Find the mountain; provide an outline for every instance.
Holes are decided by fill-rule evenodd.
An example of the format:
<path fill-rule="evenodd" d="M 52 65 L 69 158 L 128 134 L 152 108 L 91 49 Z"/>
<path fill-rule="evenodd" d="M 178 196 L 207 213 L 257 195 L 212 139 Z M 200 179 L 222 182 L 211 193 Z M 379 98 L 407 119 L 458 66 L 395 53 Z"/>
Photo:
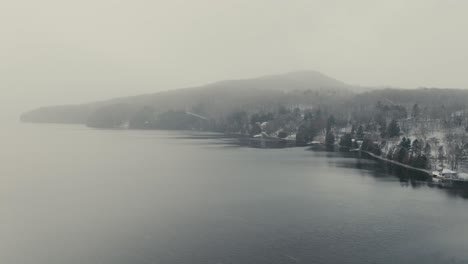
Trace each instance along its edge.
<path fill-rule="evenodd" d="M 377 121 L 390 118 L 405 119 L 412 116 L 412 110 L 416 103 L 426 118 L 438 119 L 447 122 L 452 113 L 468 108 L 468 90 L 431 88 L 407 89 L 365 87 L 353 86 L 314 71 L 301 71 L 283 74 L 265 76 L 249 79 L 220 81 L 202 86 L 128 97 L 117 98 L 109 100 L 78 105 L 68 105 L 44 107 L 23 114 L 20 119 L 26 122 L 75 123 L 100 128 L 113 128 L 124 127 L 140 129 L 194 129 L 240 133 L 255 132 L 255 123 L 276 120 L 271 122 L 278 131 L 284 129 L 293 132 L 301 122 L 299 116 L 310 117 L 311 111 L 322 116 L 333 116 L 341 126 L 351 122 L 371 125 Z M 375 111 L 385 113 L 377 117 Z"/>
<path fill-rule="evenodd" d="M 211 119 L 218 119 L 236 110 L 255 111 L 265 109 L 276 108 L 280 105 L 309 106 L 326 105 L 342 99 L 350 97 L 357 91 L 362 91 L 362 87 L 352 86 L 315 71 L 301 71 L 282 74 L 272 75 L 249 79 L 221 81 L 202 86 L 128 97 L 118 98 L 109 100 L 78 105 L 68 105 L 44 107 L 27 112 L 21 116 L 21 120 L 27 122 L 62 123 L 72 123 L 87 124 L 92 126 L 113 127 L 124 119 L 128 119 L 145 109 L 151 109 L 152 113 L 162 113 L 168 111 L 189 111 Z M 101 122 L 101 119 L 106 119 L 106 122 Z"/>

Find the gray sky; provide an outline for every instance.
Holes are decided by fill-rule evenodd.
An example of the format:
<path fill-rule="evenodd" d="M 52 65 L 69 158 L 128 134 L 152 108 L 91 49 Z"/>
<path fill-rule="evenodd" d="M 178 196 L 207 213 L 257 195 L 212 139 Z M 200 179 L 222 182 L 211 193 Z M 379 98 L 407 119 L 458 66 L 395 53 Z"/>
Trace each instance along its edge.
<path fill-rule="evenodd" d="M 409 87 L 427 86 L 468 88 L 468 15 L 468 0 L 341 0 L 166 0 L 82 0 L 78 1 L 56 0 L 7 0 L 2 2 L 0 14 L 0 103 L 11 113 L 44 104 L 73 103 L 191 86 L 218 80 L 240 78 L 305 69 L 316 70 L 351 84 Z"/>

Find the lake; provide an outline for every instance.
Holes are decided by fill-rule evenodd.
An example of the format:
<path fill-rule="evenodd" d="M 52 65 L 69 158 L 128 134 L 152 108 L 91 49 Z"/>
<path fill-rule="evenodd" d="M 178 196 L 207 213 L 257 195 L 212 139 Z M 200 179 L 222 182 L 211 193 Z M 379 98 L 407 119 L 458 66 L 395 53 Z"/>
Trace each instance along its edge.
<path fill-rule="evenodd" d="M 309 151 L 305 148 L 257 149 L 236 146 L 231 140 L 212 134 L 199 134 L 187 132 L 158 131 L 98 130 L 73 125 L 47 125 L 13 124 L 3 128 L 0 135 L 0 263 L 25 264 L 141 264 L 145 263 L 190 264 L 355 263 L 468 263 L 468 200 L 463 192 L 437 188 L 387 172 L 371 160 L 357 159 L 347 154 Z"/>

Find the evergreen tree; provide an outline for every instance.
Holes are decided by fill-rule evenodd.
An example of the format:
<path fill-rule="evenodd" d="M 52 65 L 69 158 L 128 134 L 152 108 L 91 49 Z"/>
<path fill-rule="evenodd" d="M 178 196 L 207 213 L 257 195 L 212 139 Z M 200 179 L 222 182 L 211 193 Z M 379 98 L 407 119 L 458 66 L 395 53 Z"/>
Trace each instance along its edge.
<path fill-rule="evenodd" d="M 296 144 L 300 146 L 304 146 L 305 145 L 309 142 L 313 140 L 313 138 L 317 135 L 318 131 L 316 128 L 313 124 L 311 120 L 307 120 L 301 125 L 300 125 L 296 134 Z"/>
<path fill-rule="evenodd" d="M 405 150 L 409 150 L 411 146 L 411 141 L 408 137 L 408 139 L 405 137 L 403 137 L 403 138 L 400 142 L 399 146 L 402 148 L 407 149 Z"/>
<path fill-rule="evenodd" d="M 335 142 L 335 136 L 333 132 L 328 132 L 326 135 L 325 141 L 327 148 L 329 148 L 333 147 L 333 146 Z"/>
<path fill-rule="evenodd" d="M 414 104 L 412 110 L 412 117 L 415 118 L 419 118 L 420 116 L 421 111 L 419 106 L 418 104 Z"/>
<path fill-rule="evenodd" d="M 398 154 L 397 161 L 402 163 L 406 160 L 408 152 L 408 149 L 404 148 L 405 147 L 400 147 Z"/>
<path fill-rule="evenodd" d="M 361 148 L 363 151 L 367 151 L 379 156 L 382 154 L 380 147 L 376 143 L 372 142 L 369 138 L 365 138 L 363 141 Z"/>
<path fill-rule="evenodd" d="M 336 121 L 333 115 L 331 115 L 327 120 L 326 129 L 326 133 L 327 133 L 331 132 L 331 128 L 336 124 Z"/>
<path fill-rule="evenodd" d="M 441 168 L 444 168 L 445 153 L 444 148 L 443 146 L 440 146 L 438 150 L 438 157 L 437 157 L 440 163 Z"/>
<path fill-rule="evenodd" d="M 362 125 L 359 125 L 356 135 L 357 137 L 357 139 L 362 140 L 364 139 L 364 129 Z"/>
<path fill-rule="evenodd" d="M 428 158 L 424 155 L 419 155 L 413 160 L 411 165 L 417 168 L 420 168 L 425 169 L 429 167 L 429 162 Z"/>
<path fill-rule="evenodd" d="M 354 136 L 356 132 L 356 128 L 355 124 L 352 124 L 351 135 L 352 136 Z"/>
<path fill-rule="evenodd" d="M 341 137 L 340 142 L 339 141 L 340 146 L 345 147 L 351 148 L 353 147 L 353 143 L 351 134 L 347 133 Z"/>
<path fill-rule="evenodd" d="M 283 139 L 287 137 L 288 135 L 288 133 L 284 131 L 279 131 L 277 136 L 279 137 L 277 138 L 282 138 Z"/>
<path fill-rule="evenodd" d="M 419 155 L 421 154 L 422 150 L 422 144 L 419 140 L 415 139 L 412 143 L 411 147 L 414 154 Z"/>
<path fill-rule="evenodd" d="M 387 131 L 386 136 L 391 138 L 394 137 L 398 137 L 400 134 L 400 128 L 396 120 L 394 118 L 390 123 L 387 128 Z"/>
<path fill-rule="evenodd" d="M 430 156 L 431 158 L 431 147 L 429 143 L 426 143 L 426 144 L 423 150 L 425 156 L 429 158 Z"/>

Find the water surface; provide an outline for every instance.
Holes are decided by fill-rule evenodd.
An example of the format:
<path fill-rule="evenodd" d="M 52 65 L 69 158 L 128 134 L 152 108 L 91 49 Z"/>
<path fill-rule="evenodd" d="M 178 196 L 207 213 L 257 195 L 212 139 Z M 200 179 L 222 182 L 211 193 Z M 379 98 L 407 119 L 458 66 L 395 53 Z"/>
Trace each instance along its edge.
<path fill-rule="evenodd" d="M 204 134 L 195 136 L 187 132 L 98 130 L 75 126 L 17 124 L 3 128 L 0 140 L 0 263 L 26 264 L 161 263 L 217 264 L 222 263 L 256 264 L 291 263 L 468 263 L 468 200 L 454 191 L 429 187 L 425 184 L 402 179 L 378 169 L 373 161 L 357 159 L 336 153 L 314 152 L 301 148 L 267 150 L 237 147 L 225 138 Z"/>

